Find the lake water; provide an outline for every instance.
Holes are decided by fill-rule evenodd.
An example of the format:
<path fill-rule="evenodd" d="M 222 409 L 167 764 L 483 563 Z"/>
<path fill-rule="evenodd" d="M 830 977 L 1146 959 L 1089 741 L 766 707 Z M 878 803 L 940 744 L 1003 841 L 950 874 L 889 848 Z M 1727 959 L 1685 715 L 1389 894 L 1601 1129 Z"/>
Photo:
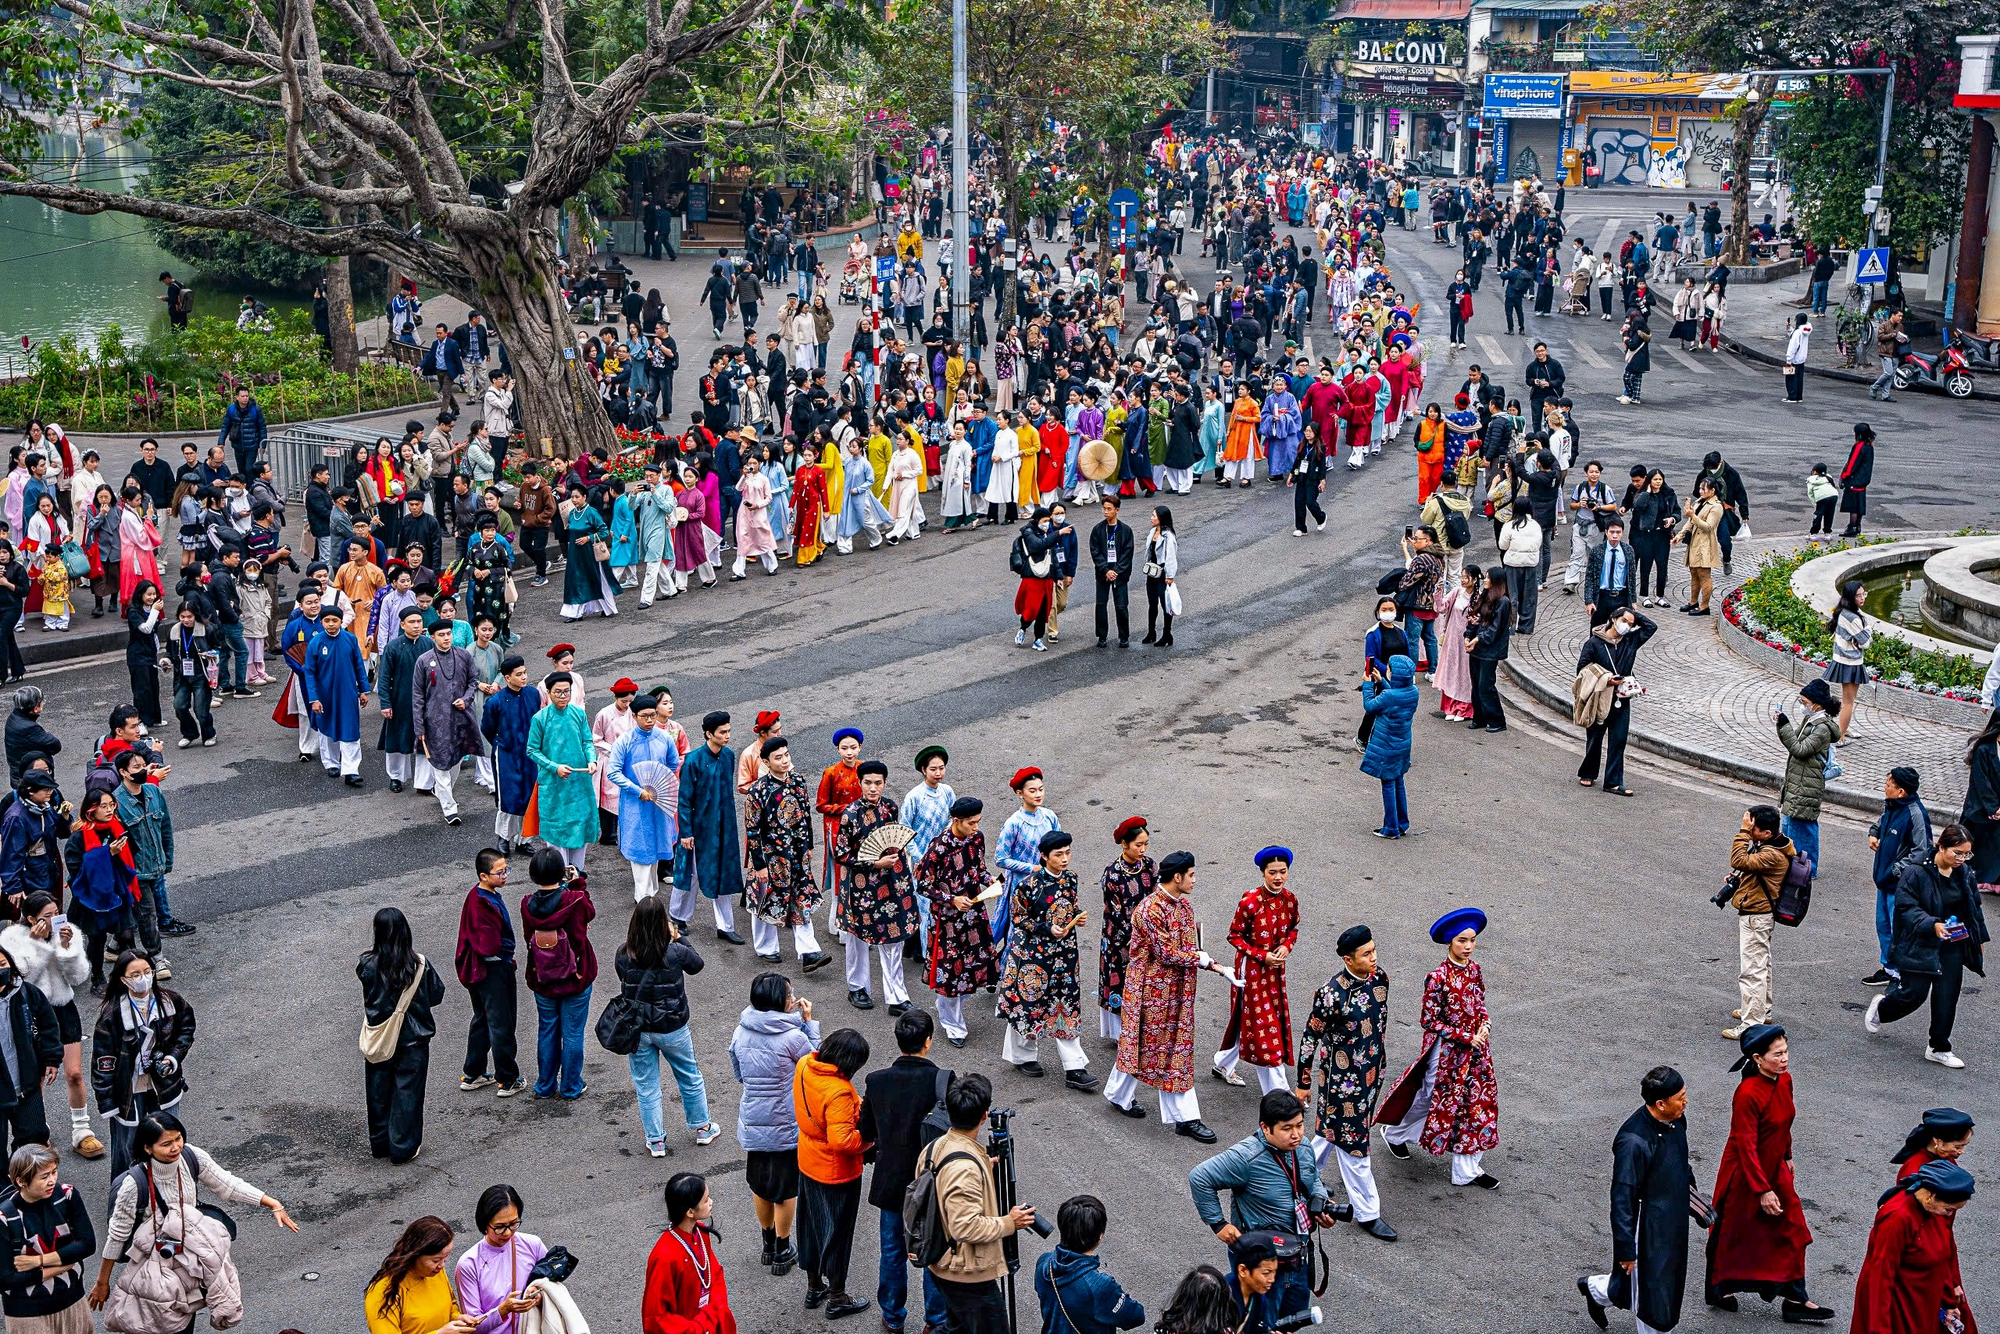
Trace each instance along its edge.
<path fill-rule="evenodd" d="M 171 270 L 187 279 L 192 269 L 157 246 L 140 218 L 108 212 L 92 216 L 74 215 L 23 197 L 0 197 L 0 375 L 17 373 L 24 335 L 38 342 L 68 332 L 88 346 L 108 324 L 116 323 L 134 337 L 166 322 L 159 272 Z M 144 173 L 143 151 L 129 145 L 105 146 L 93 139 L 92 152 L 78 178 L 80 184 L 107 190 L 130 191 Z M 197 281 L 196 314 L 233 319 L 244 290 Z M 50 140 L 44 148 L 52 158 L 75 154 L 74 140 Z M 298 304 L 280 299 L 272 305 Z"/>

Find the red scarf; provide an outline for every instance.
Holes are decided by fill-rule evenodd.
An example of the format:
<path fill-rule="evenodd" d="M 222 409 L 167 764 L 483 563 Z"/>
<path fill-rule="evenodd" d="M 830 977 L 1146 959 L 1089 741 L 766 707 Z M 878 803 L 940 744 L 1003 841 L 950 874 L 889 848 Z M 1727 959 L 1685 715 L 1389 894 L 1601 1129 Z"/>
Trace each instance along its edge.
<path fill-rule="evenodd" d="M 108 846 L 127 834 L 120 820 L 114 816 L 109 821 L 84 823 L 81 830 L 84 850 L 87 852 L 101 846 Z M 137 874 L 129 843 L 123 848 L 113 853 L 114 859 L 121 862 L 127 870 Z"/>

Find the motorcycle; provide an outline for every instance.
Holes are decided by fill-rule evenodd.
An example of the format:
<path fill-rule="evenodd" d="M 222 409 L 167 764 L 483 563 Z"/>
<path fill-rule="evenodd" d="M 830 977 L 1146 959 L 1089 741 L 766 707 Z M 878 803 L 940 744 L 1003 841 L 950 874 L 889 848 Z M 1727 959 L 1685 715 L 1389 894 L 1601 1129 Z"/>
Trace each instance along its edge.
<path fill-rule="evenodd" d="M 2000 371 L 2000 338 L 1983 339 L 1965 334 L 1963 330 L 1955 329 L 1951 332 L 1952 345 L 1964 358 L 1969 370 Z"/>
<path fill-rule="evenodd" d="M 1898 389 L 1906 390 L 1920 386 L 1940 387 L 1951 397 L 1961 399 L 1969 398 L 1974 387 L 1966 358 L 1954 347 L 1948 344 L 1935 357 L 1926 357 L 1911 351 L 1906 351 L 1895 371 L 1895 384 Z"/>

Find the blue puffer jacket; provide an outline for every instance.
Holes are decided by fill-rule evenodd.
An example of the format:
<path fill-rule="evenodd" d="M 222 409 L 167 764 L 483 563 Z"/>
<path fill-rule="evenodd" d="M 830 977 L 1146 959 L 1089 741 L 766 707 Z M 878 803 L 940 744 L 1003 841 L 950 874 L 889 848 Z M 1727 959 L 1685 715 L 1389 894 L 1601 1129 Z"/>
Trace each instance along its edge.
<path fill-rule="evenodd" d="M 1097 1255 L 1076 1253 L 1060 1247 L 1038 1258 L 1034 1283 L 1043 1314 L 1042 1334 L 1107 1334 L 1144 1325 L 1146 1317 L 1143 1306 L 1124 1291 L 1118 1281 L 1100 1267 Z"/>
<path fill-rule="evenodd" d="M 1386 782 L 1404 776 L 1410 768 L 1412 722 L 1419 705 L 1418 691 L 1413 684 L 1415 666 L 1410 658 L 1399 654 L 1389 658 L 1389 685 L 1385 687 L 1372 680 L 1363 684 L 1364 709 L 1376 719 L 1360 769 L 1364 773 Z"/>
<path fill-rule="evenodd" d="M 821 1031 L 817 1021 L 805 1021 L 792 1012 L 743 1009 L 729 1048 L 732 1071 L 743 1088 L 737 1132 L 740 1146 L 746 1151 L 779 1152 L 797 1146 L 798 1134 L 793 1098 L 793 1079 L 798 1060 L 817 1049 Z"/>

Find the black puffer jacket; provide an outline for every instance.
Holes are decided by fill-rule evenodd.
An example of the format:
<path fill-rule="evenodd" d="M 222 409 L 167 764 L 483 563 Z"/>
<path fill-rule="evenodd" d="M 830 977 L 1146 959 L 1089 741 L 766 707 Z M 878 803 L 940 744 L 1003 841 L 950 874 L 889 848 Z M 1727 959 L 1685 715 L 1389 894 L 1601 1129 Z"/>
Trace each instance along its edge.
<path fill-rule="evenodd" d="M 404 1017 L 396 1048 L 401 1051 L 419 1043 L 426 1043 L 435 1036 L 436 1026 L 433 1007 L 445 998 L 445 986 L 432 965 L 426 958 L 423 964 L 423 975 Z M 394 1010 L 401 996 L 401 988 L 391 989 L 379 975 L 376 956 L 371 952 L 360 955 L 355 974 L 362 985 L 365 1022 L 370 1025 L 384 1022 Z"/>
<path fill-rule="evenodd" d="M 656 967 L 641 967 L 621 945 L 614 962 L 623 998 L 633 1004 L 638 1013 L 641 1031 L 649 1033 L 671 1033 L 684 1027 L 691 1021 L 684 983 L 685 976 L 698 973 L 706 966 L 700 955 L 684 941 L 675 941 L 668 949 L 660 965 Z"/>

